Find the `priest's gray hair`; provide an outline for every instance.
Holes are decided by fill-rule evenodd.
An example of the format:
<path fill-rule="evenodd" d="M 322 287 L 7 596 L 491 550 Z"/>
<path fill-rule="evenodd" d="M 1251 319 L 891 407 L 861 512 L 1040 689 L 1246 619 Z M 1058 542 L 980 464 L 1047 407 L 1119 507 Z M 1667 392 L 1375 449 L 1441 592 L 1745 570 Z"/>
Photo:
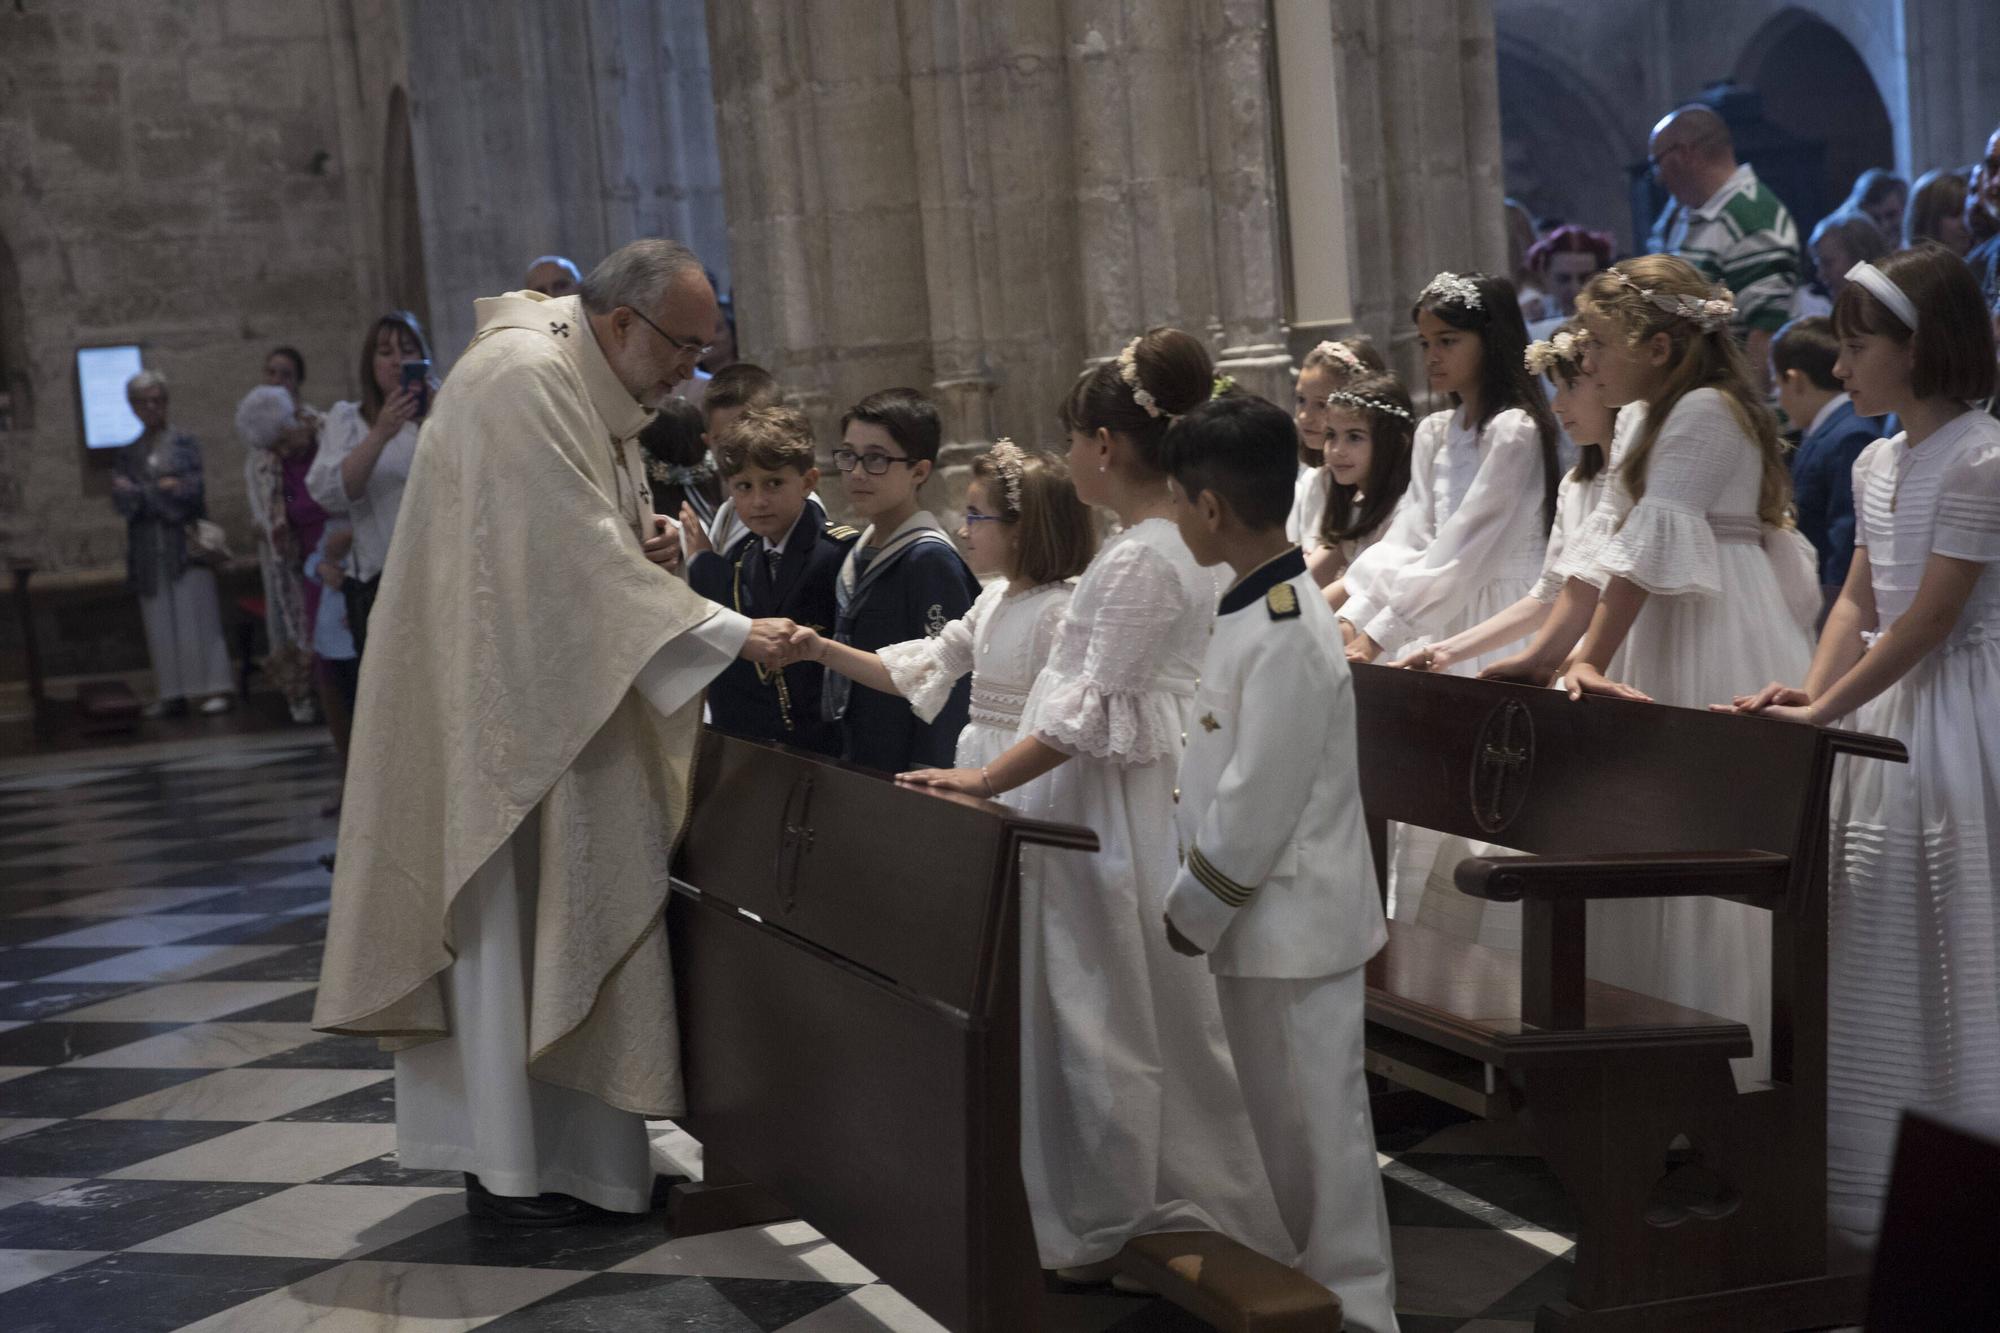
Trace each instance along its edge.
<path fill-rule="evenodd" d="M 168 380 L 159 370 L 147 369 L 136 374 L 127 381 L 126 390 L 128 397 L 133 394 L 157 389 L 163 392 L 168 391 Z"/>
<path fill-rule="evenodd" d="M 658 311 L 668 287 L 686 272 L 703 273 L 702 263 L 686 245 L 661 237 L 631 241 L 598 264 L 584 281 L 580 291 L 583 307 L 593 315 L 606 315 L 621 305 L 643 312 Z"/>

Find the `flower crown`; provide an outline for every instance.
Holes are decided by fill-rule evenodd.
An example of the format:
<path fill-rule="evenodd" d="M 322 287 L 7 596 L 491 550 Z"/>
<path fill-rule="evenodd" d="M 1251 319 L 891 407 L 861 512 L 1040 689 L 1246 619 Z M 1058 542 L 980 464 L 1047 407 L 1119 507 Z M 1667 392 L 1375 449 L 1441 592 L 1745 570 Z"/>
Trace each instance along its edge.
<path fill-rule="evenodd" d="M 1326 401 L 1328 407 L 1344 405 L 1395 417 L 1414 424 L 1414 417 L 1410 410 L 1387 399 L 1364 393 L 1358 393 L 1343 388 L 1329 394 Z"/>
<path fill-rule="evenodd" d="M 1002 483 L 1008 511 L 1018 517 L 1021 511 L 1023 479 L 1026 455 L 1009 437 L 1000 437 L 986 455 Z"/>
<path fill-rule="evenodd" d="M 1361 374 L 1365 368 L 1356 354 L 1343 343 L 1332 341 L 1322 341 L 1314 347 L 1311 356 L 1323 356 L 1337 364 L 1345 374 L 1352 376 Z"/>
<path fill-rule="evenodd" d="M 1418 304 L 1434 298 L 1440 302 L 1460 305 L 1469 310 L 1483 310 L 1483 301 L 1477 284 L 1473 279 L 1451 272 L 1441 272 L 1434 277 L 1419 294 Z"/>
<path fill-rule="evenodd" d="M 1546 376 L 1560 363 L 1579 364 L 1588 338 L 1566 330 L 1557 333 L 1551 339 L 1532 342 L 1526 349 L 1525 364 L 1530 373 L 1539 376 Z"/>
<path fill-rule="evenodd" d="M 1141 341 L 1141 337 L 1134 337 L 1123 349 L 1117 359 L 1121 379 L 1132 391 L 1135 403 L 1150 416 L 1155 418 L 1166 415 L 1153 396 L 1143 385 L 1137 362 L 1137 350 Z"/>
<path fill-rule="evenodd" d="M 1672 316 L 1694 323 L 1704 332 L 1714 332 L 1728 327 L 1737 313 L 1734 297 L 1727 287 L 1717 285 L 1709 298 L 1661 293 L 1643 287 L 1627 273 L 1615 267 L 1606 271 L 1614 281 L 1639 295 L 1657 308 Z"/>

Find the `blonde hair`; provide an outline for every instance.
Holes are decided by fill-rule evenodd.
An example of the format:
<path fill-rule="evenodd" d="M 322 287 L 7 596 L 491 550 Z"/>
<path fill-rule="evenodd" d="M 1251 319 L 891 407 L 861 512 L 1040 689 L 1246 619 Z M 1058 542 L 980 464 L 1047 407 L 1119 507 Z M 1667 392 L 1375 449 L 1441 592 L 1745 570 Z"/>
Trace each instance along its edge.
<path fill-rule="evenodd" d="M 1650 296 L 1689 297 L 1702 302 L 1716 295 L 1710 283 L 1694 267 L 1676 257 L 1656 254 L 1625 260 L 1592 277 L 1576 298 L 1579 315 L 1597 315 L 1619 326 L 1632 350 L 1659 334 L 1671 341 L 1666 381 L 1648 403 L 1644 425 L 1620 468 L 1620 476 L 1635 502 L 1644 496 L 1650 454 L 1673 410 L 1688 393 L 1705 387 L 1720 391 L 1743 430 L 1757 448 L 1762 465 L 1758 511 L 1766 526 L 1788 525 L 1792 483 L 1774 417 L 1756 389 L 1747 358 L 1726 325 L 1706 328 L 1694 317 L 1662 308 Z"/>
<path fill-rule="evenodd" d="M 1066 465 L 1061 459 L 1043 452 L 1022 452 L 1019 459 L 1019 506 L 1010 502 L 1008 480 L 996 455 L 990 451 L 972 462 L 973 478 L 984 486 L 1000 517 L 1016 529 L 1010 581 L 1024 587 L 1036 587 L 1081 575 L 1095 553 L 1098 539 L 1090 510 L 1077 497 Z"/>

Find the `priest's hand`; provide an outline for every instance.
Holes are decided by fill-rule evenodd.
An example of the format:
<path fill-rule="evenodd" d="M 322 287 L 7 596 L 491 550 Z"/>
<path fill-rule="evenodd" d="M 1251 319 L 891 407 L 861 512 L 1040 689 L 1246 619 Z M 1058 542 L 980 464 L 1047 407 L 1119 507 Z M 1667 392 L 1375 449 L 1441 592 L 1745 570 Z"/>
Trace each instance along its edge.
<path fill-rule="evenodd" d="M 794 660 L 790 640 L 798 627 L 789 618 L 759 618 L 752 621 L 750 631 L 738 656 L 759 666 L 770 668 L 784 667 Z"/>
<path fill-rule="evenodd" d="M 1165 920 L 1168 942 L 1176 953 L 1188 957 L 1201 957 L 1204 952 L 1203 948 L 1182 934 L 1169 916 Z"/>
<path fill-rule="evenodd" d="M 683 561 L 683 534 L 667 516 L 655 514 L 653 518 L 654 535 L 642 543 L 642 550 L 648 560 L 665 568 L 670 572 L 677 572 Z"/>
<path fill-rule="evenodd" d="M 679 519 L 682 537 L 682 548 L 687 558 L 692 559 L 695 555 L 713 550 L 705 525 L 691 505 L 684 502 Z"/>

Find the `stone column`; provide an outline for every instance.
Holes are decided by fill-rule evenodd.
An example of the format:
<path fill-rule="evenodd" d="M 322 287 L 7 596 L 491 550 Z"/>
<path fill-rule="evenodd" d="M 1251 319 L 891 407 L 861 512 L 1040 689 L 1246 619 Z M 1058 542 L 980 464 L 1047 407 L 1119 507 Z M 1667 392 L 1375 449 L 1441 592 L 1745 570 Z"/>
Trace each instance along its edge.
<path fill-rule="evenodd" d="M 1408 310 L 1418 292 L 1438 270 L 1504 272 L 1507 262 L 1493 16 L 1489 0 L 1459 0 L 1416 6 L 1385 0 L 1331 0 L 1343 151 L 1346 160 L 1355 323 L 1381 345 L 1408 384 L 1422 385 Z"/>

